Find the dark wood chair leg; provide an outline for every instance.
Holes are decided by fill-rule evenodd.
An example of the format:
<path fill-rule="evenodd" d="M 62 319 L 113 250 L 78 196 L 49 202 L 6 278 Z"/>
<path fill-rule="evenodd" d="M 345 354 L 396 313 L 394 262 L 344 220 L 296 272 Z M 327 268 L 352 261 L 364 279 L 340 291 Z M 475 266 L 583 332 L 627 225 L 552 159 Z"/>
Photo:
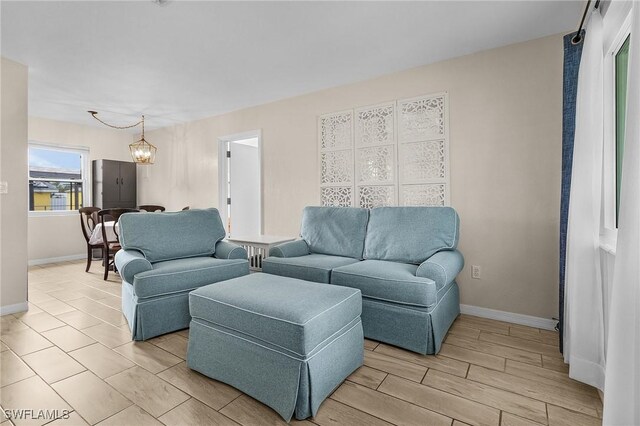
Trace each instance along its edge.
<path fill-rule="evenodd" d="M 88 247 L 87 250 L 87 263 L 85 272 L 89 272 L 92 261 L 92 249 L 89 245 Z"/>
<path fill-rule="evenodd" d="M 103 250 L 103 260 L 105 268 L 104 271 L 104 280 L 107 280 L 108 276 L 109 268 L 109 250 L 110 249 L 106 248 L 104 249 Z"/>
<path fill-rule="evenodd" d="M 118 252 L 114 253 L 113 262 L 112 261 L 113 272 L 118 274 L 119 276 L 119 272 L 115 263 L 115 254 Z"/>

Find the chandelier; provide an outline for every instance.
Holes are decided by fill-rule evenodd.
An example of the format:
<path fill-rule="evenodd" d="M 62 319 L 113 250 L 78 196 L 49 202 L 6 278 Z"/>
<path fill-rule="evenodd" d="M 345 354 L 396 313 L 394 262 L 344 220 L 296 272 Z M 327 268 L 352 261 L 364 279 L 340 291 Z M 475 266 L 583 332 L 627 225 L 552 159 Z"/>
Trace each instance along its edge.
<path fill-rule="evenodd" d="M 130 152 L 134 163 L 146 165 L 154 163 L 157 149 L 154 145 L 145 140 L 144 124 L 145 118 L 142 114 L 141 120 L 134 124 L 126 126 L 116 126 L 107 123 L 97 117 L 98 112 L 94 111 L 87 111 L 94 118 L 101 123 L 111 128 L 118 129 L 128 129 L 141 125 L 142 129 L 141 138 L 137 141 L 129 145 Z"/>

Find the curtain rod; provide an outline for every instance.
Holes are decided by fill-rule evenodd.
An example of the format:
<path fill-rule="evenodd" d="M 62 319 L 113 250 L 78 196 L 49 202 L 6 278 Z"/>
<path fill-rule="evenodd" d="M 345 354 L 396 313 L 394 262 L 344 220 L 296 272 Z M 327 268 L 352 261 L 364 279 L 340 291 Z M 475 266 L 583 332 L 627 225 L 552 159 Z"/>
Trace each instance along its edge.
<path fill-rule="evenodd" d="M 581 33 L 588 11 L 590 10 L 591 0 L 588 0 L 577 31 L 577 33 L 571 40 L 572 44 L 576 45 L 577 44 L 581 43 L 583 40 Z M 598 9 L 601 0 L 597 0 L 595 3 L 594 9 Z"/>

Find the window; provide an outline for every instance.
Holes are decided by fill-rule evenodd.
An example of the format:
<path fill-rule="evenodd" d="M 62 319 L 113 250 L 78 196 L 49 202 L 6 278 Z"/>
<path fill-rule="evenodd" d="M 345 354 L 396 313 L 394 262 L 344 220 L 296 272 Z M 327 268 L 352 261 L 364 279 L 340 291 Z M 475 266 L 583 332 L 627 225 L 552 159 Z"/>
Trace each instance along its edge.
<path fill-rule="evenodd" d="M 85 200 L 89 198 L 88 183 L 88 150 L 83 148 L 69 148 L 29 143 L 29 211 L 38 212 L 58 212 L 73 211 L 82 207 Z"/>
<path fill-rule="evenodd" d="M 615 170 L 616 176 L 616 228 L 617 228 L 620 199 L 620 193 L 622 174 L 622 162 L 624 150 L 624 141 L 627 89 L 627 74 L 629 54 L 629 42 L 630 38 L 628 35 L 624 42 L 615 54 L 615 153 L 616 166 Z"/>
<path fill-rule="evenodd" d="M 604 58 L 604 103 L 603 107 L 604 129 L 602 192 L 602 208 L 600 238 L 600 243 L 604 246 L 615 247 L 617 239 L 618 223 L 618 214 L 620 203 L 620 191 L 622 179 L 622 163 L 624 152 L 624 139 L 627 91 L 627 78 L 629 55 L 631 24 L 630 4 L 623 2 L 612 2 L 603 20 Z"/>

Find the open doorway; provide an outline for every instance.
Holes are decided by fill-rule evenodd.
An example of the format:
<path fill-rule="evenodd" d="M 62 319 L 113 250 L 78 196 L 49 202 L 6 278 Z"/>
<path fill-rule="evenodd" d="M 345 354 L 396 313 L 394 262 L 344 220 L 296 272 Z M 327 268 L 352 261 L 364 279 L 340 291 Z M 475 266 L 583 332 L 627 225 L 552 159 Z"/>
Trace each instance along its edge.
<path fill-rule="evenodd" d="M 219 210 L 228 236 L 236 237 L 253 237 L 262 235 L 261 164 L 261 132 L 258 130 L 219 138 L 219 167 L 218 171 L 219 187 Z"/>

